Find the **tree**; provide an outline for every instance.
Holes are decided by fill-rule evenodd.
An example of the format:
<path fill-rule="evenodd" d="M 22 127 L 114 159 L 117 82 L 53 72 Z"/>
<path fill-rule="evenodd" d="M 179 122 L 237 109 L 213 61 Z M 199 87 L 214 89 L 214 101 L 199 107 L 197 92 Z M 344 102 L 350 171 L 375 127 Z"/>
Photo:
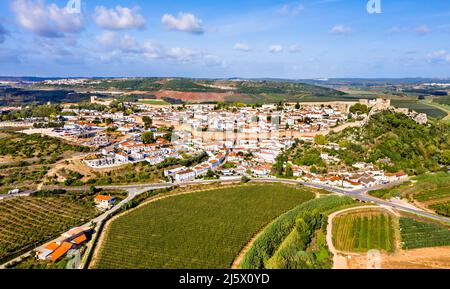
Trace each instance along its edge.
<path fill-rule="evenodd" d="M 367 114 L 369 112 L 369 108 L 365 105 L 360 103 L 358 103 L 356 104 L 350 108 L 350 112 L 354 114 Z"/>
<path fill-rule="evenodd" d="M 113 123 L 113 120 L 110 118 L 106 118 L 105 121 L 106 125 L 109 125 Z"/>
<path fill-rule="evenodd" d="M 154 142 L 155 141 L 154 136 L 155 135 L 151 132 L 146 132 L 142 134 L 142 140 L 144 144 L 149 144 Z"/>
<path fill-rule="evenodd" d="M 448 149 L 443 151 L 440 158 L 440 162 L 445 165 L 450 165 L 450 150 Z"/>
<path fill-rule="evenodd" d="M 319 134 L 315 136 L 314 139 L 315 144 L 320 145 L 326 145 L 328 142 L 328 140 L 326 136 L 324 135 Z"/>
<path fill-rule="evenodd" d="M 143 120 L 145 127 L 146 130 L 150 128 L 152 125 L 152 119 L 148 116 L 143 116 L 142 120 Z"/>

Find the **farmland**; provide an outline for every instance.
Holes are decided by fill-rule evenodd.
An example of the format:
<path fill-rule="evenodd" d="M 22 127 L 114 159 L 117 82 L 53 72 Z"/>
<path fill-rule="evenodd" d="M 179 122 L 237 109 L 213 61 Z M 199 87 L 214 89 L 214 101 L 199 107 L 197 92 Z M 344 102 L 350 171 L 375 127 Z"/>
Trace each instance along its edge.
<path fill-rule="evenodd" d="M 450 216 L 449 207 L 450 209 L 450 174 L 443 172 L 432 174 L 426 174 L 415 177 L 412 182 L 403 184 L 391 189 L 386 189 L 370 192 L 370 194 L 376 197 L 387 199 L 398 195 L 411 201 L 415 202 L 419 205 L 433 210 L 437 213 L 444 216 Z"/>
<path fill-rule="evenodd" d="M 326 233 L 326 227 L 327 215 L 332 212 L 344 208 L 353 206 L 356 204 L 350 197 L 326 196 L 299 205 L 290 211 L 282 215 L 268 225 L 246 253 L 240 265 L 241 269 L 308 269 L 331 268 L 332 262 L 328 248 L 325 243 L 324 237 Z"/>
<path fill-rule="evenodd" d="M 163 100 L 158 100 L 154 99 L 156 100 L 139 100 L 140 103 L 150 105 L 170 105 L 169 103 Z"/>
<path fill-rule="evenodd" d="M 308 189 L 278 184 L 246 185 L 230 188 L 222 188 L 173 197 L 143 205 L 135 210 L 112 221 L 106 232 L 93 267 L 98 268 L 229 268 L 238 254 L 245 245 L 259 230 L 276 217 L 299 204 L 314 198 L 314 193 Z"/>
<path fill-rule="evenodd" d="M 424 113 L 431 117 L 439 119 L 441 119 L 447 116 L 449 114 L 443 110 L 433 106 L 420 102 L 416 100 L 392 100 L 392 105 L 396 107 L 403 108 L 407 108 L 415 111 L 419 113 Z"/>
<path fill-rule="evenodd" d="M 431 247 L 444 246 L 450 246 L 450 232 L 449 228 L 442 225 L 432 223 L 424 222 L 409 218 L 400 218 L 400 223 L 401 237 L 402 245 L 403 249 L 410 249 Z"/>
<path fill-rule="evenodd" d="M 333 242 L 338 250 L 346 252 L 365 252 L 372 249 L 387 251 L 393 251 L 394 247 L 394 236 L 393 219 L 390 214 L 379 211 L 372 210 L 372 211 L 355 212 L 349 213 L 336 217 L 333 226 Z"/>
<path fill-rule="evenodd" d="M 66 230 L 86 222 L 98 213 L 91 204 L 84 200 L 77 200 L 65 197 L 25 197 L 23 198 L 16 198 L 0 202 L 0 223 L 2 224 L 0 228 L 0 260 L 29 247 L 35 246 L 53 237 L 55 237 Z"/>
<path fill-rule="evenodd" d="M 89 150 L 84 147 L 67 144 L 58 139 L 39 135 L 38 134 L 28 135 L 11 131 L 2 131 L 0 138 L 0 156 L 12 156 L 17 159 L 38 158 L 49 158 L 49 163 L 54 163 L 58 157 L 65 152 L 70 151 L 85 152 Z"/>

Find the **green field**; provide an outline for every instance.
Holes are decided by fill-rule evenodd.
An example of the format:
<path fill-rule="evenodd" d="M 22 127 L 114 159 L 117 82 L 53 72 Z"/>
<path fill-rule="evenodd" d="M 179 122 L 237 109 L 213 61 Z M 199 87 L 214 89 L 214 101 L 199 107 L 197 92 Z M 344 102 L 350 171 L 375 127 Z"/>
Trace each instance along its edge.
<path fill-rule="evenodd" d="M 441 119 L 447 116 L 448 114 L 447 112 L 443 110 L 433 106 L 420 102 L 416 100 L 392 100 L 391 102 L 393 106 L 401 108 L 407 108 L 415 111 L 419 113 L 424 113 L 431 117 L 439 119 Z"/>
<path fill-rule="evenodd" d="M 409 218 L 400 218 L 400 227 L 402 246 L 405 249 L 410 249 L 430 247 L 445 246 L 450 246 L 450 232 L 449 228 L 442 225 L 434 224 L 435 223 L 422 222 Z"/>
<path fill-rule="evenodd" d="M 394 250 L 394 233 L 392 217 L 387 213 L 376 211 L 368 211 L 364 212 L 357 212 L 349 213 L 339 216 L 334 219 L 333 230 L 333 241 L 337 250 L 348 252 L 366 252 L 372 249 L 382 250 L 390 252 Z"/>
<path fill-rule="evenodd" d="M 278 184 L 247 185 L 231 188 L 225 188 L 173 197 L 144 205 L 137 209 L 114 220 L 107 231 L 94 266 L 96 268 L 229 268 L 235 258 L 246 244 L 259 230 L 276 217 L 301 203 L 314 198 L 314 193 L 308 189 Z"/>
<path fill-rule="evenodd" d="M 412 182 L 406 183 L 390 189 L 384 189 L 370 192 L 369 194 L 376 197 L 384 199 L 389 199 L 395 196 L 399 196 L 406 199 L 415 200 L 419 202 L 430 209 L 434 210 L 439 214 L 445 216 L 450 216 L 450 173 L 439 172 L 432 174 L 425 174 L 415 177 Z"/>
<path fill-rule="evenodd" d="M 332 258 L 325 241 L 327 217 L 331 212 L 341 209 L 353 206 L 357 204 L 350 196 L 342 197 L 331 195 L 326 196 L 303 203 L 286 213 L 277 218 L 269 225 L 265 229 L 255 241 L 245 255 L 240 265 L 242 269 L 328 269 L 332 267 Z"/>
<path fill-rule="evenodd" d="M 88 202 L 64 197 L 23 197 L 0 201 L 0 260 L 5 259 L 9 256 L 21 250 L 31 246 L 34 247 L 47 240 L 60 234 L 69 229 L 87 222 L 98 213 L 94 206 Z"/>
<path fill-rule="evenodd" d="M 139 103 L 150 105 L 169 105 L 171 104 L 163 100 L 139 100 Z"/>

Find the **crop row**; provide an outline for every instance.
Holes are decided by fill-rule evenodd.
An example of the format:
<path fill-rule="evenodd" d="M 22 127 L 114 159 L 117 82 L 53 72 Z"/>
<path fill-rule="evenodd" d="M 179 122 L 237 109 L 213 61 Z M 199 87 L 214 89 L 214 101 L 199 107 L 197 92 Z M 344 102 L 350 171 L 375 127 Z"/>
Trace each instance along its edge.
<path fill-rule="evenodd" d="M 437 224 L 425 222 L 421 222 L 413 219 L 407 218 L 401 218 L 400 223 L 402 246 L 405 249 L 409 249 L 429 247 L 444 246 L 450 245 L 450 230 L 445 226 Z"/>

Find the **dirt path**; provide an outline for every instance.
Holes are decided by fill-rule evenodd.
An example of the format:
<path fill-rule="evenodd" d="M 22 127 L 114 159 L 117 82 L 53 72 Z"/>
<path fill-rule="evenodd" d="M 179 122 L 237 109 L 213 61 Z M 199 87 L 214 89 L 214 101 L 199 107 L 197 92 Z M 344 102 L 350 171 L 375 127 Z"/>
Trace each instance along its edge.
<path fill-rule="evenodd" d="M 384 207 L 378 206 L 357 206 L 359 207 L 354 207 L 335 212 L 329 215 L 328 218 L 326 240 L 328 247 L 329 251 L 333 254 L 333 269 L 349 269 L 346 257 L 340 254 L 334 246 L 332 233 L 333 231 L 333 221 L 335 217 L 344 213 L 351 211 L 365 209 L 374 209 L 372 208 L 381 209 L 386 209 L 392 213 L 396 214 L 392 209 Z"/>
<path fill-rule="evenodd" d="M 234 261 L 231 267 L 231 269 L 239 269 L 239 267 L 243 259 L 243 258 L 248 251 L 256 240 L 258 239 L 263 232 L 265 230 L 266 226 L 258 232 L 245 246 L 241 251 Z"/>

